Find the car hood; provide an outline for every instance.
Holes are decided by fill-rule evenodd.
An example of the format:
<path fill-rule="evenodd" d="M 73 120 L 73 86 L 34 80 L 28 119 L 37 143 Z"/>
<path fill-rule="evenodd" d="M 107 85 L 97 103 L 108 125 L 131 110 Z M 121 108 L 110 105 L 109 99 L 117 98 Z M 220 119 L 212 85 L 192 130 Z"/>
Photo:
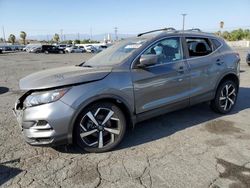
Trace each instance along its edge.
<path fill-rule="evenodd" d="M 94 68 L 90 67 L 72 66 L 68 66 L 66 67 L 65 67 L 50 69 L 31 74 L 21 79 L 19 83 L 19 86 L 21 90 L 34 90 L 45 89 L 63 86 L 68 85 L 79 84 L 87 82 L 95 81 L 103 79 L 106 76 L 111 72 L 112 68 L 110 67 Z"/>

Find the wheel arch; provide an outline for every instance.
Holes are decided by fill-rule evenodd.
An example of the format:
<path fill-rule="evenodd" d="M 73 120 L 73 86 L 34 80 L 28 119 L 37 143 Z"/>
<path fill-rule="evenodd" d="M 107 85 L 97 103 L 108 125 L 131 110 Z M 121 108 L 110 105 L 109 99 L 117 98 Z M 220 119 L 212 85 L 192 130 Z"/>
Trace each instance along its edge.
<path fill-rule="evenodd" d="M 133 108 L 131 108 L 127 102 L 122 98 L 118 96 L 112 95 L 101 95 L 103 96 L 94 97 L 88 100 L 83 102 L 76 111 L 71 121 L 68 132 L 68 143 L 73 143 L 74 139 L 73 137 L 75 129 L 75 124 L 82 111 L 92 104 L 99 102 L 109 102 L 113 103 L 119 107 L 123 112 L 125 116 L 127 124 L 130 126 L 128 127 L 134 127 L 135 122 L 135 117 L 133 112 Z"/>
<path fill-rule="evenodd" d="M 240 82 L 239 77 L 234 73 L 230 72 L 222 76 L 220 80 L 217 84 L 216 87 L 216 92 L 217 90 L 221 83 L 222 83 L 226 80 L 231 80 L 235 82 L 237 86 L 237 91 L 239 88 L 239 84 Z"/>

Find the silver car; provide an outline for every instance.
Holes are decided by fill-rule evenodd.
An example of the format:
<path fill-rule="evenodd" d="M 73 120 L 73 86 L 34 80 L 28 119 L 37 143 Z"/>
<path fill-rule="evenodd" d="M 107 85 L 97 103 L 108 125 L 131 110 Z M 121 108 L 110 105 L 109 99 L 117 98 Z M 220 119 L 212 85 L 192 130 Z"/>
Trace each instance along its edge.
<path fill-rule="evenodd" d="M 70 47 L 66 47 L 65 50 L 66 53 L 82 53 L 85 51 L 83 49 L 77 46 L 72 46 Z"/>
<path fill-rule="evenodd" d="M 120 143 L 123 138 L 128 127 L 133 126 L 138 122 L 175 110 L 206 101 L 210 101 L 212 109 L 223 114 L 230 112 L 236 103 L 239 86 L 239 65 L 240 59 L 238 54 L 234 53 L 224 40 L 214 35 L 196 30 L 178 31 L 171 28 L 152 31 L 140 34 L 136 37 L 120 41 L 95 56 L 84 63 L 76 66 L 62 67 L 32 74 L 20 80 L 20 88 L 24 93 L 15 104 L 14 111 L 25 139 L 30 145 L 53 145 L 77 143 L 84 150 L 90 152 L 104 152 L 112 149 Z M 162 31 L 158 34 L 147 34 Z"/>

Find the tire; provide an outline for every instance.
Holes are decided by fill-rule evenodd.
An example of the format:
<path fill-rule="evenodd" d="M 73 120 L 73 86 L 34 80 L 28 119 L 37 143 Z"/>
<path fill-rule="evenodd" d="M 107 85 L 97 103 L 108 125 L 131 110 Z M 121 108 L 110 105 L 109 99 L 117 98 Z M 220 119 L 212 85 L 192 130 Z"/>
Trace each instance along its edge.
<path fill-rule="evenodd" d="M 63 54 L 64 52 L 63 51 L 59 51 L 59 54 Z"/>
<path fill-rule="evenodd" d="M 49 52 L 47 51 L 45 51 L 45 54 L 49 54 Z"/>
<path fill-rule="evenodd" d="M 124 136 L 126 131 L 126 120 L 124 114 L 120 108 L 112 103 L 104 102 L 100 102 L 92 105 L 83 110 L 75 124 L 75 136 L 77 144 L 84 150 L 88 152 L 92 152 L 97 153 L 109 151 L 116 147 L 120 143 Z"/>
<path fill-rule="evenodd" d="M 250 66 L 250 63 L 248 63 L 248 66 Z"/>
<path fill-rule="evenodd" d="M 235 105 L 237 99 L 238 91 L 238 87 L 236 83 L 234 81 L 230 80 L 226 80 L 220 84 L 216 92 L 215 98 L 211 101 L 211 107 L 215 112 L 223 114 L 229 113 L 233 108 Z"/>

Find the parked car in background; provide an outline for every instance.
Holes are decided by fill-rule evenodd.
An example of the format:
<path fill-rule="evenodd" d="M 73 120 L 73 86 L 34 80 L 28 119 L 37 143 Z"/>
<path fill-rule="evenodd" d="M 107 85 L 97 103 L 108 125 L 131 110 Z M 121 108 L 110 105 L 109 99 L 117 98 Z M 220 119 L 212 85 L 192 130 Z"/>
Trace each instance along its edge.
<path fill-rule="evenodd" d="M 16 101 L 14 112 L 27 142 L 32 145 L 54 145 L 76 143 L 84 150 L 91 152 L 102 152 L 111 150 L 119 144 L 124 137 L 127 128 L 147 119 L 172 111 L 208 101 L 214 111 L 221 114 L 227 114 L 232 110 L 236 103 L 239 87 L 240 63 L 239 55 L 232 50 L 223 39 L 216 36 L 216 35 L 195 30 L 178 31 L 172 28 L 166 28 L 138 34 L 138 37 L 122 40 L 78 66 L 61 67 L 32 74 L 20 80 L 19 84 L 20 88 L 25 94 Z M 163 31 L 156 35 L 146 35 L 157 31 Z"/>
<path fill-rule="evenodd" d="M 65 44 L 60 44 L 58 45 L 57 45 L 59 49 L 66 50 L 64 49 L 68 46 Z"/>
<path fill-rule="evenodd" d="M 73 46 L 69 47 L 66 47 L 65 50 L 66 53 L 83 53 L 84 51 L 84 49 L 77 46 Z"/>
<path fill-rule="evenodd" d="M 35 44 L 29 44 L 22 48 L 22 50 L 28 52 L 32 49 L 37 47 L 41 47 L 41 44 L 39 43 Z"/>
<path fill-rule="evenodd" d="M 86 52 L 91 53 L 95 53 L 99 51 L 92 45 L 86 45 L 85 48 Z"/>
<path fill-rule="evenodd" d="M 27 49 L 30 47 L 26 46 L 22 48 L 22 51 L 27 52 Z"/>
<path fill-rule="evenodd" d="M 46 53 L 44 54 L 55 53 L 63 54 L 66 52 L 64 50 L 59 48 L 58 46 L 50 45 L 42 45 L 42 50 L 40 51 Z"/>
<path fill-rule="evenodd" d="M 84 47 L 85 46 L 78 46 L 78 48 L 82 49 L 83 52 L 87 52 L 86 51 Z"/>
<path fill-rule="evenodd" d="M 246 61 L 250 67 L 250 52 L 248 52 L 246 57 Z"/>
<path fill-rule="evenodd" d="M 3 46 L 2 49 L 2 51 L 9 52 L 14 50 L 9 46 Z"/>
<path fill-rule="evenodd" d="M 22 51 L 25 46 L 26 45 L 17 45 L 18 51 Z"/>
<path fill-rule="evenodd" d="M 29 53 L 41 53 L 42 51 L 42 46 L 36 46 L 38 47 L 34 47 L 29 50 Z"/>

